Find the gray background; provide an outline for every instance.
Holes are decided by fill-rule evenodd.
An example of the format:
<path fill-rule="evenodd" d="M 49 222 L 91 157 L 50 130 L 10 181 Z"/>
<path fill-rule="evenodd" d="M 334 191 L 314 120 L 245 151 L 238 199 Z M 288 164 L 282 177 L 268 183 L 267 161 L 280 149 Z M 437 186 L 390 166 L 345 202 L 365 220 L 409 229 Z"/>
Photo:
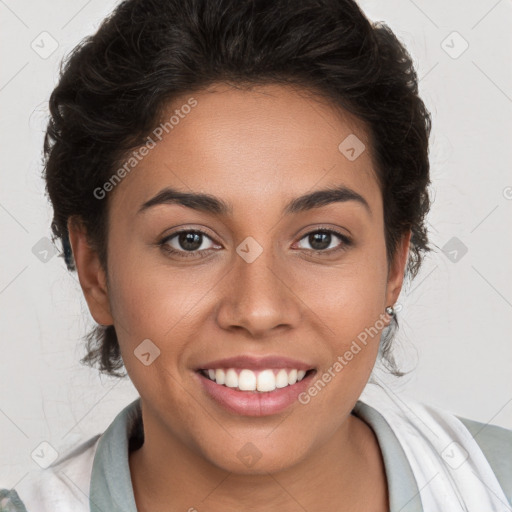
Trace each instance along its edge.
<path fill-rule="evenodd" d="M 511 26 L 512 4 L 510 0 L 453 1 L 368 0 L 359 2 L 371 20 L 387 22 L 410 51 L 420 78 L 420 92 L 433 116 L 431 156 L 434 203 L 429 218 L 432 240 L 440 249 L 428 256 L 419 277 L 401 294 L 400 331 L 395 349 L 403 368 L 413 371 L 399 380 L 380 375 L 396 396 L 407 395 L 472 419 L 512 428 L 511 332 L 512 322 L 512 146 L 511 142 L 512 108 Z M 0 86 L 2 153 L 0 200 L 0 341 L 3 354 L 0 375 L 0 486 L 15 487 L 36 467 L 31 455 L 45 441 L 60 453 L 102 431 L 137 394 L 131 382 L 99 377 L 96 371 L 78 364 L 84 353 L 80 339 L 93 324 L 75 274 L 67 273 L 63 260 L 52 253 L 45 239 L 50 236 L 51 211 L 44 194 L 44 185 L 40 177 L 42 144 L 49 95 L 57 80 L 59 62 L 81 38 L 93 32 L 116 2 L 95 0 L 39 2 L 0 0 L 1 52 Z"/>

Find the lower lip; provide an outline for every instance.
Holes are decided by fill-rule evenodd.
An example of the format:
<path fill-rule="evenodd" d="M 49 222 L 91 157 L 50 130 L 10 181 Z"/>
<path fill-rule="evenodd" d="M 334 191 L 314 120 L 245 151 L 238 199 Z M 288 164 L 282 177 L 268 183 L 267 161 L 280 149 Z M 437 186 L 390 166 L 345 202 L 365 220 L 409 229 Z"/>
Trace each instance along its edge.
<path fill-rule="evenodd" d="M 241 415 L 250 416 L 263 416 L 277 414 L 283 411 L 296 401 L 298 396 L 307 389 L 316 371 L 313 371 L 307 375 L 300 381 L 283 388 L 277 388 L 273 391 L 268 392 L 248 391 L 242 391 L 222 385 L 220 385 L 206 377 L 199 372 L 195 371 L 203 388 L 215 402 L 229 412 Z"/>

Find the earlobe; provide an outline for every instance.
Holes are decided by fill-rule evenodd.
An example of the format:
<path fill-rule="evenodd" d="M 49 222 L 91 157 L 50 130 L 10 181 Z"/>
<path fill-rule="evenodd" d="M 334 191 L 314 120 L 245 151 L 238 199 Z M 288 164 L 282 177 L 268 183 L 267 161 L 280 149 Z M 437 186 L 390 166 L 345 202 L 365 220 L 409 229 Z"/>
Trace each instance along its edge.
<path fill-rule="evenodd" d="M 80 284 L 92 316 L 97 323 L 101 325 L 113 325 L 113 319 L 111 313 L 105 273 L 101 265 L 98 253 L 88 242 L 84 225 L 76 218 L 70 218 L 67 224 L 70 242 L 75 262 Z"/>
<path fill-rule="evenodd" d="M 386 306 L 393 306 L 396 302 L 400 293 L 403 283 L 408 256 L 412 231 L 409 230 L 407 233 L 404 233 L 395 253 L 395 257 L 390 267 L 387 286 L 386 297 Z"/>

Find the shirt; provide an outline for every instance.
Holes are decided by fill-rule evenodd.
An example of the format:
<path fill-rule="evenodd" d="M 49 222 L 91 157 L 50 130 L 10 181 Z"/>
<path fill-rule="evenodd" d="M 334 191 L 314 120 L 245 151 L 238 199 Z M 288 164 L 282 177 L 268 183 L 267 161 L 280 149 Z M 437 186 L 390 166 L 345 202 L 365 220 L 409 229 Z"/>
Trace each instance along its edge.
<path fill-rule="evenodd" d="M 89 439 L 45 470 L 41 469 L 36 482 L 20 482 L 18 489 L 0 489 L 0 512 L 137 512 L 129 466 L 129 453 L 142 445 L 144 438 L 140 396 L 123 409 L 104 432 Z M 374 408 L 358 400 L 352 412 L 356 416 L 367 423 L 374 432 L 382 453 L 387 479 L 391 512 L 423 512 L 420 492 L 410 465 L 403 449 L 394 433 L 382 415 Z M 491 466 L 509 502 L 503 505 L 504 512 L 511 510 L 512 500 L 512 430 L 507 429 L 458 417 L 474 437 Z M 195 505 L 200 511 L 203 507 L 199 503 Z"/>

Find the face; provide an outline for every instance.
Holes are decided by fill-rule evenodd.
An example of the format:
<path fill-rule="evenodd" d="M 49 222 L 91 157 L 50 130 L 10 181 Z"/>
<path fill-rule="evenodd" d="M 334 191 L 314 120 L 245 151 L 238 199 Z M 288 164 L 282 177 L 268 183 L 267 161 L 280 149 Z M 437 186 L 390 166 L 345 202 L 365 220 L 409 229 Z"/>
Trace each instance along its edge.
<path fill-rule="evenodd" d="M 387 266 L 382 198 L 374 172 L 369 141 L 363 125 L 303 92 L 284 86 L 268 85 L 242 91 L 221 84 L 176 100 L 163 117 L 168 120 L 177 108 L 179 120 L 113 190 L 109 198 L 108 275 L 106 282 L 92 255 L 85 256 L 77 234 L 71 235 L 81 281 L 92 314 L 99 323 L 115 325 L 126 369 L 142 399 L 145 433 L 168 447 L 179 446 L 203 461 L 235 473 L 272 471 L 290 467 L 314 452 L 345 425 L 375 363 L 382 328 L 390 322 L 384 309 L 396 301 L 402 284 L 408 239 L 400 246 L 396 259 Z M 291 362 L 266 361 L 242 379 L 247 385 L 265 369 L 299 369 L 309 370 L 300 382 L 269 392 L 243 392 L 210 381 L 196 370 L 219 368 L 217 360 L 244 355 L 257 359 L 267 356 L 290 358 Z M 207 194 L 211 200 L 182 202 L 159 194 L 167 188 L 185 194 Z M 324 189 L 343 191 L 323 201 L 291 201 Z M 239 454 L 252 450 L 261 457 L 257 465 L 250 468 Z M 366 145 L 357 159 L 341 142 L 348 137 L 357 137 L 356 154 Z M 254 360 L 246 360 L 237 367 L 251 369 Z M 197 102 L 193 108 L 179 108 L 191 99 Z"/>

